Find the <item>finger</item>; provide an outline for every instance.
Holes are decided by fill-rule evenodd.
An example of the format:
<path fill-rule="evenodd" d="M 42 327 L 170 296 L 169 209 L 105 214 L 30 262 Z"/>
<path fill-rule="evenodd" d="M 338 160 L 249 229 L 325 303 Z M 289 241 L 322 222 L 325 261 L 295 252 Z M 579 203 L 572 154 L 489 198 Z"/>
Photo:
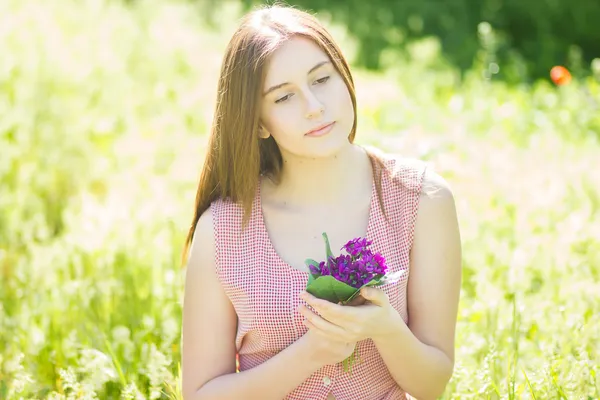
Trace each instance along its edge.
<path fill-rule="evenodd" d="M 385 306 L 389 304 L 389 300 L 387 294 L 383 290 L 372 287 L 366 287 L 361 289 L 360 295 L 368 301 L 373 304 L 380 306 Z"/>
<path fill-rule="evenodd" d="M 338 325 L 334 322 L 326 319 L 316 314 L 304 306 L 300 306 L 300 313 L 310 322 L 318 328 L 332 335 L 344 335 L 346 331 L 343 327 Z"/>
<path fill-rule="evenodd" d="M 362 305 L 366 303 L 366 299 L 365 299 L 361 296 L 359 295 L 346 304 L 348 306 L 355 306 Z"/>
<path fill-rule="evenodd" d="M 351 315 L 352 314 L 349 308 L 344 308 L 344 306 L 327 301 L 328 300 L 319 299 L 307 293 L 306 294 L 299 296 L 317 312 L 326 319 L 338 325 L 343 325 L 353 319 Z"/>
<path fill-rule="evenodd" d="M 312 321 L 306 318 L 303 322 L 304 325 L 315 333 L 324 338 L 328 340 L 334 340 L 343 343 L 351 343 L 354 339 L 344 331 L 337 327 L 331 324 L 327 325 L 322 324 L 316 321 L 310 322 Z"/>
<path fill-rule="evenodd" d="M 309 320 L 305 319 L 304 321 L 303 319 L 303 324 L 311 331 L 321 337 L 328 340 L 337 340 L 337 338 L 329 333 L 320 329 L 309 321 Z"/>

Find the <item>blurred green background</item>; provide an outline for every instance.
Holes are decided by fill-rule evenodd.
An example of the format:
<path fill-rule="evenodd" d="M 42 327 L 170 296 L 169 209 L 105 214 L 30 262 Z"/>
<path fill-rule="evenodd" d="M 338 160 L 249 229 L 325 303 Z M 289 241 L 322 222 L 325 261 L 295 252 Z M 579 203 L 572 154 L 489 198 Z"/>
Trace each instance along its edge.
<path fill-rule="evenodd" d="M 181 305 L 184 273 L 179 267 L 180 252 L 192 216 L 195 191 L 213 112 L 217 77 L 224 49 L 242 13 L 257 3 L 230 1 L 1 0 L 0 9 L 0 399 L 179 399 Z M 302 0 L 290 3 L 314 11 L 333 34 L 354 66 L 359 109 L 358 143 L 425 160 L 449 181 L 455 194 L 463 237 L 464 275 L 457 331 L 456 371 L 443 398 L 512 399 L 600 399 L 600 125 L 600 56 L 599 3 L 585 0 L 520 2 L 515 0 L 391 1 Z M 573 74 L 570 82 L 558 85 L 549 79 L 552 66 L 563 65 Z"/>
<path fill-rule="evenodd" d="M 600 55 L 600 30 L 597 25 L 600 20 L 600 2 L 587 0 L 537 0 L 533 1 L 513 0 L 368 0 L 295 0 L 289 4 L 330 16 L 331 20 L 348 28 L 358 41 L 356 63 L 365 68 L 378 69 L 385 65 L 385 53 L 389 51 L 401 51 L 406 54 L 406 46 L 416 39 L 434 37 L 438 40 L 442 56 L 464 73 L 481 61 L 478 57 L 483 48 L 486 52 L 485 63 L 495 63 L 503 67 L 491 73 L 508 82 L 517 83 L 547 77 L 549 65 L 566 64 L 579 73 L 584 73 L 592 60 Z M 245 9 L 265 2 L 256 0 L 242 0 Z M 210 0 L 214 5 L 219 4 L 219 0 Z"/>

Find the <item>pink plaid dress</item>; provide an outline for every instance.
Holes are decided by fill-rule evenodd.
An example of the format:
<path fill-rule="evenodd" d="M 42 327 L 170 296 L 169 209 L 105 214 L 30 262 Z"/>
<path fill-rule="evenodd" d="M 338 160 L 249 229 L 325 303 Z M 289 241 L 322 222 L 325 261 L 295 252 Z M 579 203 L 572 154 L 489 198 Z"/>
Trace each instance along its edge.
<path fill-rule="evenodd" d="M 308 273 L 294 268 L 284 262 L 277 254 L 269 238 L 263 219 L 259 185 L 256 195 L 248 228 L 242 232 L 241 225 L 243 212 L 241 207 L 227 200 L 216 200 L 211 205 L 214 222 L 216 246 L 216 270 L 218 277 L 233 305 L 238 316 L 238 328 L 235 342 L 241 371 L 253 368 L 264 362 L 299 339 L 307 330 L 302 321 L 302 316 L 297 310 L 301 301 L 299 294 L 306 287 Z M 414 225 L 425 167 L 423 162 L 398 158 L 385 155 L 385 169 L 382 179 L 383 202 L 390 220 L 389 225 L 385 220 L 377 200 L 374 186 L 366 238 L 373 240 L 371 250 L 383 253 L 391 271 L 409 270 L 409 253 L 413 239 Z M 368 339 L 356 344 L 361 361 L 354 365 L 351 377 L 343 371 L 341 363 L 323 366 L 300 385 L 287 395 L 286 400 L 326 400 L 330 393 L 338 400 L 393 400 L 410 398 L 394 381 L 372 340 Z M 389 295 L 390 302 L 407 323 L 408 319 L 406 298 L 408 273 L 404 279 L 396 283 L 379 287 Z M 270 276 L 269 281 L 260 278 Z"/>

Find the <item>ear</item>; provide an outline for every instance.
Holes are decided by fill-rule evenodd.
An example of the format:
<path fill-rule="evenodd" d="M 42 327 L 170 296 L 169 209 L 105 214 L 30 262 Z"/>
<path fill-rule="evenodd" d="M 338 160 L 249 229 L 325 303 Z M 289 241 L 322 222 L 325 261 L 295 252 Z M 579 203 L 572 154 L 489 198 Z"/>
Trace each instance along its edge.
<path fill-rule="evenodd" d="M 262 139 L 267 139 L 270 135 L 270 133 L 269 133 L 263 125 L 259 126 L 259 137 Z"/>

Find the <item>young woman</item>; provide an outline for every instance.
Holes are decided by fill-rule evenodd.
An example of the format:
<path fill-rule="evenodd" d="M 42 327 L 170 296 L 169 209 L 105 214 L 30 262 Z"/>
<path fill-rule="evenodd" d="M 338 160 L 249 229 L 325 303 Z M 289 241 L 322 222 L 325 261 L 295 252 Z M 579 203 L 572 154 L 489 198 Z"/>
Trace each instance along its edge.
<path fill-rule="evenodd" d="M 358 122 L 354 86 L 348 64 L 332 37 L 312 15 L 289 7 L 273 6 L 259 9 L 245 16 L 227 47 L 220 76 L 216 109 L 207 153 L 197 191 L 195 211 L 183 258 L 187 266 L 183 314 L 182 381 L 185 400 L 199 399 L 311 399 L 363 400 L 372 399 L 434 399 L 441 395 L 453 372 L 455 330 L 461 278 L 461 244 L 453 196 L 445 181 L 422 162 L 367 149 L 353 143 Z M 304 292 L 309 274 L 304 259 L 326 259 L 322 233 L 327 232 L 334 253 L 352 238 L 365 237 L 373 242 L 370 249 L 383 254 L 391 271 L 406 270 L 404 280 L 362 292 L 360 300 L 347 307 L 314 298 Z M 349 375 L 340 363 L 356 349 L 360 358 Z"/>

